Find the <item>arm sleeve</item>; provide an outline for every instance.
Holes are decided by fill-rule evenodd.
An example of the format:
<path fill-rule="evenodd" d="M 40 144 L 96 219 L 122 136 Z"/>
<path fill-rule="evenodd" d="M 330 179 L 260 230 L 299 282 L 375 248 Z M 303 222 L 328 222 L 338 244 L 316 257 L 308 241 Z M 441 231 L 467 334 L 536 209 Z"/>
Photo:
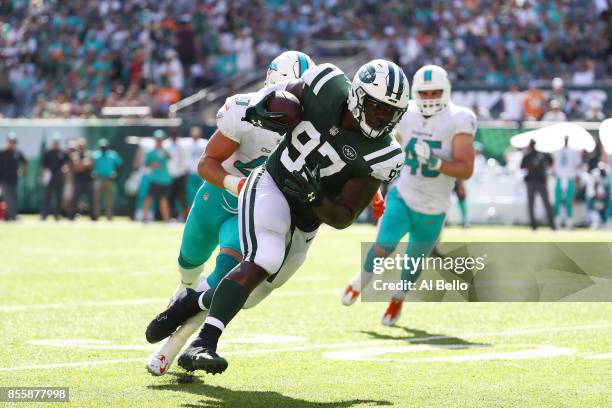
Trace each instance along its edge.
<path fill-rule="evenodd" d="M 383 150 L 385 152 L 370 160 L 365 156 L 366 161 L 370 167 L 370 176 L 384 182 L 390 182 L 396 179 L 399 175 L 404 163 L 404 154 L 397 142 L 393 142 L 392 144 Z M 374 152 L 373 155 L 375 155 L 379 152 Z"/>
<path fill-rule="evenodd" d="M 457 122 L 455 130 L 455 134 L 464 133 L 470 134 L 473 136 L 475 136 L 477 128 L 477 120 L 475 114 L 469 109 L 464 109 L 458 116 Z"/>

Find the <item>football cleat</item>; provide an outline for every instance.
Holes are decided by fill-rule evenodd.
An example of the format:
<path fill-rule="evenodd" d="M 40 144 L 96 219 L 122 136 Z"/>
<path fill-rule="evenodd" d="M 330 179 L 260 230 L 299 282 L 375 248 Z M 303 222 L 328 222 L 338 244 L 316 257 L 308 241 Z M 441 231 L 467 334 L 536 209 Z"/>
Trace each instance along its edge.
<path fill-rule="evenodd" d="M 228 362 L 222 357 L 218 355 L 215 351 L 204 346 L 201 339 L 196 339 L 178 359 L 178 365 L 188 371 L 202 370 L 211 374 L 223 373 L 228 367 Z"/>
<path fill-rule="evenodd" d="M 152 354 L 149 359 L 146 366 L 147 370 L 154 376 L 160 376 L 166 374 L 172 365 L 174 360 L 189 339 L 202 325 L 207 315 L 207 311 L 204 311 L 189 319 L 168 338 L 159 349 Z"/>
<path fill-rule="evenodd" d="M 345 290 L 342 296 L 341 301 L 343 305 L 348 306 L 352 305 L 358 298 L 360 294 L 360 292 L 353 289 L 352 285 L 350 283 Z"/>
<path fill-rule="evenodd" d="M 145 333 L 148 343 L 156 343 L 164 339 L 174 333 L 178 327 L 188 319 L 196 314 L 200 311 L 197 301 L 199 293 L 192 289 L 188 288 L 179 295 L 179 296 L 168 308 L 156 316 L 148 325 Z"/>
<path fill-rule="evenodd" d="M 172 362 L 173 358 L 171 359 L 164 355 L 158 352 L 154 352 L 150 357 L 146 365 L 147 371 L 151 374 L 155 376 L 161 376 L 165 374 L 168 370 Z"/>
<path fill-rule="evenodd" d="M 392 298 L 381 320 L 381 324 L 387 326 L 391 326 L 395 324 L 399 319 L 401 315 L 401 312 L 403 301 Z"/>

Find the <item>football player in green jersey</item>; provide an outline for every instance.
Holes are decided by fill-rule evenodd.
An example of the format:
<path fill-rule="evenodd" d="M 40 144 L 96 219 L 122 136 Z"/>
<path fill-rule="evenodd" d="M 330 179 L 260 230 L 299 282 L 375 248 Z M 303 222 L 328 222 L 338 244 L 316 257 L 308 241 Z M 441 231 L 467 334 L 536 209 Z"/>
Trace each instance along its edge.
<path fill-rule="evenodd" d="M 242 308 L 255 305 L 290 278 L 302 263 L 321 223 L 337 228 L 347 228 L 371 201 L 382 181 L 390 181 L 396 178 L 403 164 L 404 154 L 390 134 L 408 106 L 409 83 L 398 65 L 384 60 L 373 60 L 360 68 L 351 83 L 335 65 L 324 64 L 307 71 L 301 79 L 264 88 L 252 101 L 245 114 L 245 120 L 262 127 L 287 134 L 265 164 L 251 173 L 239 198 L 239 219 L 240 241 L 244 260 L 219 283 L 211 300 L 199 297 L 200 307 L 208 309 L 208 316 L 199 336 L 179 359 L 179 365 L 188 370 L 202 370 L 212 373 L 223 372 L 227 367 L 227 361 L 216 353 L 217 343 L 225 327 Z M 267 111 L 267 102 L 275 91 L 289 91 L 298 98 L 303 108 L 301 121 L 292 129 L 275 120 L 277 113 Z"/>

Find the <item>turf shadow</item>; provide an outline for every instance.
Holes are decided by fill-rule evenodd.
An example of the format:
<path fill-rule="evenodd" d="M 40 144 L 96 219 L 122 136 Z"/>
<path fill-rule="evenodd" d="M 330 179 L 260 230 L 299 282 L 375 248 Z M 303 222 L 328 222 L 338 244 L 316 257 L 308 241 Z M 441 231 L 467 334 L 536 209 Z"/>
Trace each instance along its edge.
<path fill-rule="evenodd" d="M 259 391 L 237 390 L 207 384 L 203 382 L 204 375 L 194 375 L 191 383 L 163 384 L 146 386 L 153 390 L 165 390 L 188 393 L 203 396 L 211 399 L 203 400 L 196 404 L 183 404 L 182 407 L 215 408 L 225 407 L 229 408 L 238 407 L 261 408 L 283 407 L 300 408 L 329 407 L 348 408 L 356 405 L 381 406 L 389 406 L 393 405 L 390 401 L 382 400 L 355 399 L 330 402 L 323 402 L 309 401 L 288 396 L 272 391 Z M 180 381 L 184 380 L 185 374 L 171 372 L 169 375 L 173 375 Z"/>
<path fill-rule="evenodd" d="M 472 342 L 458 337 L 450 336 L 443 334 L 430 333 L 425 330 L 416 329 L 404 326 L 392 326 L 393 329 L 401 330 L 401 334 L 395 335 L 385 334 L 372 331 L 361 330 L 358 332 L 366 334 L 375 339 L 380 340 L 388 340 L 405 341 L 414 344 L 426 344 L 443 347 L 444 346 L 453 346 L 453 348 L 462 348 L 456 346 L 464 346 L 469 347 L 473 346 L 492 347 L 492 344 L 488 343 Z"/>

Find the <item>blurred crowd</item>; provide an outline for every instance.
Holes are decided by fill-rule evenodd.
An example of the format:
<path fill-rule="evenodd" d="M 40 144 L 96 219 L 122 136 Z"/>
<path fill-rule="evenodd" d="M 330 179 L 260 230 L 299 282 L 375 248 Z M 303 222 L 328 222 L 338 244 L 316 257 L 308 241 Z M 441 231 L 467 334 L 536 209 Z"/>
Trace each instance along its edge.
<path fill-rule="evenodd" d="M 583 100 L 577 99 L 570 99 L 562 78 L 556 76 L 551 82 L 550 91 L 543 91 L 534 80 L 529 81 L 527 89 L 521 91 L 517 84 L 510 85 L 509 90 L 502 94 L 502 109 L 498 119 L 517 122 L 530 121 L 560 122 L 570 120 L 576 120 L 598 122 L 604 121 L 605 117 L 601 100 L 595 97 Z M 492 120 L 491 114 L 485 109 L 475 105 L 473 108 L 479 120 Z"/>
<path fill-rule="evenodd" d="M 155 117 L 167 115 L 169 105 L 201 88 L 240 72 L 245 72 L 266 64 L 284 49 L 302 49 L 317 57 L 317 49 L 311 49 L 315 39 L 357 41 L 365 46 L 371 56 L 392 58 L 410 74 L 428 62 L 446 67 L 453 81 L 478 81 L 500 86 L 558 77 L 572 85 L 588 85 L 609 77 L 612 67 L 612 17 L 608 0 L 561 0 L 542 2 L 527 0 L 469 0 L 441 1 L 419 0 L 289 0 L 172 0 L 8 0 L 0 2 L 0 114 L 10 117 L 96 117 L 104 106 L 150 106 Z"/>

